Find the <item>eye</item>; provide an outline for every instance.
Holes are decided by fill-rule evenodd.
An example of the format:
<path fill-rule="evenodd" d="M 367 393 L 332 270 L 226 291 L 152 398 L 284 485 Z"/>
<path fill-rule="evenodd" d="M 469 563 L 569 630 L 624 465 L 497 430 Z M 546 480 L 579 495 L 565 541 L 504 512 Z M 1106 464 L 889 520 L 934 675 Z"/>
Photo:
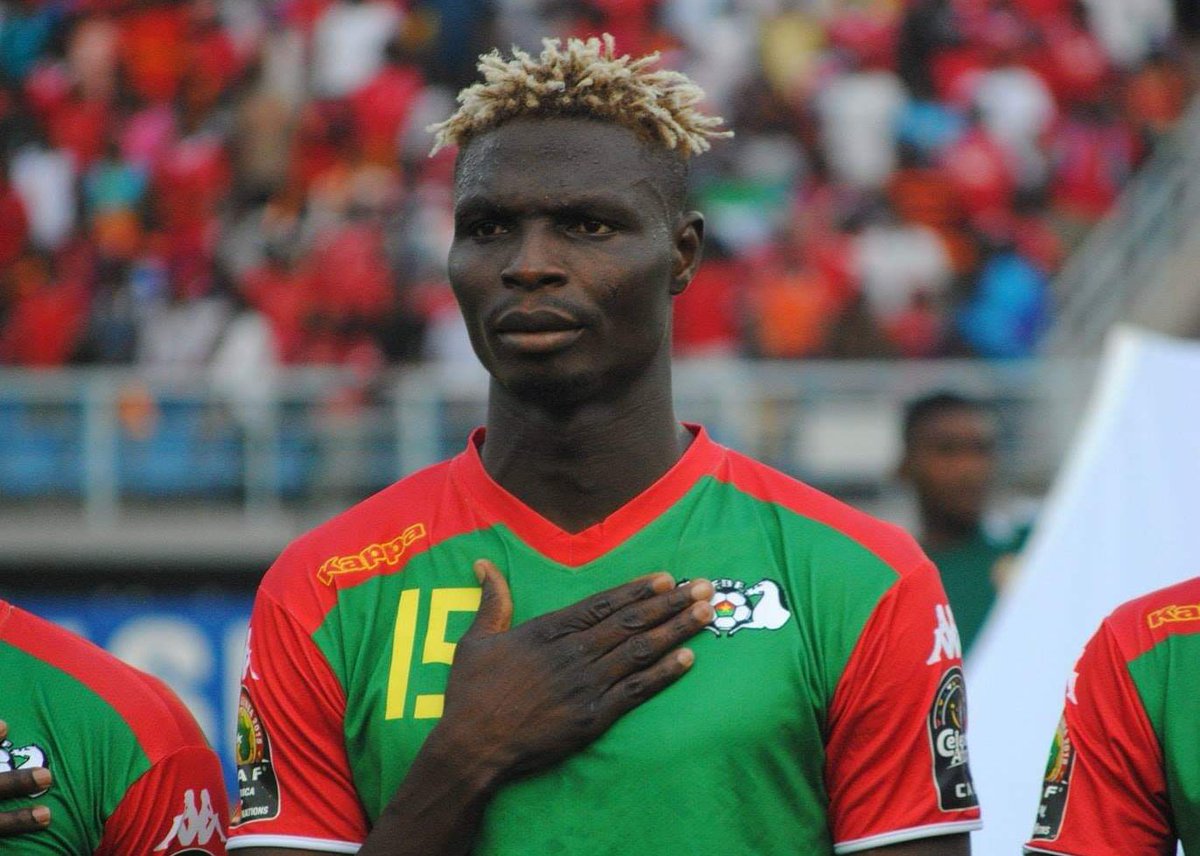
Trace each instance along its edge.
<path fill-rule="evenodd" d="M 571 223 L 568 227 L 568 231 L 591 236 L 602 236 L 612 234 L 616 231 L 611 225 L 600 220 L 594 219 L 580 219 Z"/>
<path fill-rule="evenodd" d="M 502 224 L 493 220 L 484 220 L 470 225 L 468 229 L 468 233 L 471 237 L 482 238 L 486 238 L 497 237 L 507 233 L 507 228 Z"/>

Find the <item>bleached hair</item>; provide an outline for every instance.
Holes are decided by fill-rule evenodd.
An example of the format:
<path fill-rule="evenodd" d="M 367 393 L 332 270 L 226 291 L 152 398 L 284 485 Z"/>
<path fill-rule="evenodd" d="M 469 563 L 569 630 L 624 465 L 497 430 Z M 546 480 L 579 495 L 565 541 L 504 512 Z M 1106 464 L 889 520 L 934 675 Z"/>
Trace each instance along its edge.
<path fill-rule="evenodd" d="M 449 119 L 428 128 L 436 137 L 431 155 L 448 146 L 465 144 L 472 138 L 518 117 L 586 117 L 617 123 L 685 158 L 709 150 L 711 139 L 732 136 L 731 131 L 721 129 L 723 118 L 706 115 L 698 108 L 705 96 L 703 90 L 679 71 L 650 68 L 660 60 L 657 52 L 634 60 L 628 55 L 616 56 L 614 38 L 606 33 L 600 38 L 568 39 L 564 49 L 559 39 L 544 39 L 542 53 L 537 57 L 514 47 L 511 60 L 494 51 L 480 57 L 478 68 L 485 79 L 462 90 L 458 96 L 459 108 Z"/>

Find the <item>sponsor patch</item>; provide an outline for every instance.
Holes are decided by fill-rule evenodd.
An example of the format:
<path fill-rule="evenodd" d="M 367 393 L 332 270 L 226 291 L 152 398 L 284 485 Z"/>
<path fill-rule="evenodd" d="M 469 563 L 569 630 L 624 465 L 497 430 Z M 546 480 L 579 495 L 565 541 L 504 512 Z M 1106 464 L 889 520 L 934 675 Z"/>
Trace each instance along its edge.
<path fill-rule="evenodd" d="M 240 824 L 277 817 L 280 809 L 279 791 L 276 776 L 273 769 L 269 738 L 244 687 L 240 695 L 237 718 L 236 763 L 240 805 L 234 822 Z"/>
<path fill-rule="evenodd" d="M 967 724 L 967 712 L 965 684 L 961 668 L 953 666 L 944 673 L 937 690 L 928 718 L 928 731 L 933 758 L 933 777 L 938 796 L 939 809 L 948 812 L 976 807 L 978 804 L 969 768 L 966 734 Z"/>
<path fill-rule="evenodd" d="M 49 768 L 49 760 L 46 751 L 36 744 L 16 747 L 11 740 L 6 739 L 0 742 L 0 773 L 9 772 L 26 768 Z M 38 792 L 26 795 L 32 798 L 40 797 L 46 793 L 47 788 Z"/>
<path fill-rule="evenodd" d="M 153 849 L 155 853 L 166 853 L 170 856 L 193 856 L 197 854 L 211 854 L 206 847 L 210 842 L 222 845 L 226 839 L 223 820 L 213 808 L 209 791 L 203 788 L 198 792 L 189 788 L 184 794 L 182 811 L 174 818 L 171 828 L 164 839 Z M 224 850 L 223 846 L 216 849 Z"/>
<path fill-rule="evenodd" d="M 398 564 L 410 546 L 427 535 L 424 524 L 418 523 L 408 527 L 398 536 L 388 541 L 369 545 L 357 553 L 343 556 L 334 556 L 323 562 L 317 572 L 318 580 L 328 586 L 333 586 L 333 577 L 343 574 L 364 572 Z"/>
<path fill-rule="evenodd" d="M 1150 629 L 1155 629 L 1167 623 L 1172 623 L 1200 621 L 1200 604 L 1184 604 L 1180 605 L 1172 604 L 1147 613 L 1146 620 Z"/>
<path fill-rule="evenodd" d="M 710 600 L 716 617 L 704 628 L 719 636 L 730 636 L 742 630 L 751 629 L 777 630 L 788 622 L 791 616 L 783 591 L 775 581 L 764 579 L 748 586 L 743 582 L 730 579 L 718 579 L 712 581 L 714 592 Z"/>
<path fill-rule="evenodd" d="M 1064 715 L 1060 720 L 1051 748 L 1044 779 L 1040 803 L 1032 835 L 1032 839 L 1054 840 L 1060 833 L 1068 796 L 1068 791 L 1075 754 Z"/>

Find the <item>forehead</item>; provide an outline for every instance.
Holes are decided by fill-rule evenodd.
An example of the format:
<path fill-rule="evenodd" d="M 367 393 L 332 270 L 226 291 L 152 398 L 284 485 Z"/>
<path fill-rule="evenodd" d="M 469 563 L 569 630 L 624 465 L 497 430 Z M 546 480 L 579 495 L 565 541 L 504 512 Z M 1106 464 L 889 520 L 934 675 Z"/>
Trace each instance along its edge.
<path fill-rule="evenodd" d="M 922 440 L 939 440 L 947 438 L 990 441 L 996 433 L 995 421 L 991 414 L 983 410 L 969 407 L 955 407 L 936 412 L 928 416 L 917 425 L 914 434 L 914 440 L 918 442 Z"/>
<path fill-rule="evenodd" d="M 511 121 L 470 141 L 460 152 L 456 168 L 455 189 L 456 202 L 468 197 L 482 196 L 492 201 L 516 204 L 526 201 L 548 200 L 559 201 L 572 196 L 608 196 L 640 206 L 658 197 L 655 189 L 656 165 L 646 146 L 633 131 L 614 124 L 575 118 L 532 118 Z"/>

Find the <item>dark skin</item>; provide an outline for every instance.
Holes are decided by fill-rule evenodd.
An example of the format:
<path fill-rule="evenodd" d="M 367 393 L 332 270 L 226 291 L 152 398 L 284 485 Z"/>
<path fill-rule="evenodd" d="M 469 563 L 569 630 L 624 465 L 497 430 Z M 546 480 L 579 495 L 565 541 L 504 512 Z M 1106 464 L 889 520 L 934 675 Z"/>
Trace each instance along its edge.
<path fill-rule="evenodd" d="M 961 544 L 974 536 L 980 526 L 995 471 L 996 426 L 989 413 L 972 407 L 956 407 L 933 413 L 915 427 L 900 469 L 901 476 L 912 483 L 916 491 L 921 516 L 922 542 L 928 549 L 941 549 Z"/>
<path fill-rule="evenodd" d="M 46 790 L 53 783 L 50 771 L 44 768 L 28 768 L 0 773 L 0 804 L 6 800 L 24 797 Z M 44 806 L 34 806 L 10 811 L 0 811 L 0 839 L 37 832 L 47 828 L 50 822 L 50 810 Z M 7 737 L 7 724 L 0 720 L 0 741 Z"/>
<path fill-rule="evenodd" d="M 670 380 L 671 299 L 687 286 L 700 261 L 704 219 L 679 207 L 674 187 L 663 177 L 662 156 L 625 128 L 578 119 L 516 120 L 474 139 L 460 152 L 456 181 L 456 230 L 448 270 L 476 352 L 492 376 L 483 463 L 497 483 L 564 530 L 578 532 L 604 519 L 661 477 L 681 457 L 691 438 L 674 417 Z M 484 589 L 480 611 L 457 648 L 440 719 L 359 854 L 413 854 L 468 855 L 489 802 L 504 783 L 558 763 L 593 742 L 618 718 L 685 675 L 695 655 L 680 646 L 712 620 L 711 583 L 699 579 L 678 588 L 667 574 L 651 575 L 511 629 L 512 603 L 504 577 L 492 563 L 482 559 L 475 568 Z M 878 849 L 892 856 L 942 856 L 969 852 L 965 835 Z M 301 853 L 282 849 L 250 849 L 250 855 Z"/>

